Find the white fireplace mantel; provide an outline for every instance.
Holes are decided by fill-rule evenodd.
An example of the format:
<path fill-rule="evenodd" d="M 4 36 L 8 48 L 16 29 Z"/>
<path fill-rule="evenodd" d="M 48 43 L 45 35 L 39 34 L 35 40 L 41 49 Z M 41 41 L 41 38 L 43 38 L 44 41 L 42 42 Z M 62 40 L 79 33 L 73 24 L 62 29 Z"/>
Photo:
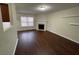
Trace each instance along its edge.
<path fill-rule="evenodd" d="M 36 24 L 36 30 L 45 31 L 46 31 L 47 20 L 39 20 L 41 21 L 37 21 Z M 40 30 L 38 27 L 39 24 L 44 24 L 44 30 Z"/>

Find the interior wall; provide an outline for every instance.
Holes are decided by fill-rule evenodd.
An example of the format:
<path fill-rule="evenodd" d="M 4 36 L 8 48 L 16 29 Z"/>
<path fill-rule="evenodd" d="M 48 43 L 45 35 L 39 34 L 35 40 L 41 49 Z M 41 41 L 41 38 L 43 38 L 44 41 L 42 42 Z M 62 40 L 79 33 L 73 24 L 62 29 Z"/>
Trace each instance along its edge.
<path fill-rule="evenodd" d="M 76 8 L 73 8 L 65 10 L 60 11 L 53 13 L 49 14 L 47 18 L 48 20 L 47 30 L 54 33 L 66 38 L 67 38 L 75 42 L 79 43 L 79 25 L 76 25 L 76 26 L 73 24 L 71 23 L 75 23 L 79 24 L 79 7 L 74 7 Z"/>
<path fill-rule="evenodd" d="M 79 43 L 79 27 L 78 23 L 79 24 L 79 11 L 79 7 L 74 7 L 76 8 L 72 8 L 68 9 L 55 12 L 54 13 L 52 12 L 48 14 L 37 14 L 35 18 L 36 22 L 36 25 L 38 21 L 43 20 L 47 20 L 47 30 L 51 32 L 66 38 L 75 42 Z M 76 26 L 75 27 L 74 23 L 77 23 L 76 25 Z"/>
<path fill-rule="evenodd" d="M 1 11 L 1 7 L 0 9 L 0 47 L 2 45 L 3 37 L 3 31 L 2 22 Z"/>
<path fill-rule="evenodd" d="M 47 14 L 46 13 L 44 14 L 36 14 L 35 17 L 35 28 L 37 29 L 39 21 L 40 22 L 46 22 L 46 26 L 48 21 L 47 16 Z M 46 27 L 47 30 L 47 25 Z"/>
<path fill-rule="evenodd" d="M 19 31 L 24 30 L 28 30 L 35 29 L 35 17 L 34 20 L 34 26 L 28 27 L 21 27 L 21 21 L 20 17 L 23 16 L 29 16 L 33 17 L 35 16 L 31 14 L 27 14 L 17 13 L 17 19 L 18 29 L 17 30 Z"/>
<path fill-rule="evenodd" d="M 14 23 L 10 26 L 12 27 L 10 28 L 4 32 L 3 29 L 2 21 L 1 10 L 0 13 L 0 55 L 13 55 L 15 53 L 15 49 L 17 44 L 18 39 L 17 36 L 17 24 L 15 24 L 16 22 L 16 14 L 15 5 L 13 4 L 9 4 L 9 9 L 11 17 L 10 18 L 12 23 Z"/>
<path fill-rule="evenodd" d="M 36 14 L 35 17 L 36 22 L 40 21 L 49 20 L 47 18 L 47 14 Z"/>

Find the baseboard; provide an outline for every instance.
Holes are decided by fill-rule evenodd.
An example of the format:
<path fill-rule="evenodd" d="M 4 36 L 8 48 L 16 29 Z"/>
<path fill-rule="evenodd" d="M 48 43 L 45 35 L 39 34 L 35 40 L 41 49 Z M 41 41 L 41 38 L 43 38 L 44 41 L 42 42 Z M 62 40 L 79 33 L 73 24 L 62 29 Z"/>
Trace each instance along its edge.
<path fill-rule="evenodd" d="M 71 39 L 71 38 L 64 36 L 55 32 L 54 32 L 47 30 L 48 31 L 57 35 L 67 39 L 76 43 L 79 44 L 79 42 Z"/>
<path fill-rule="evenodd" d="M 18 40 L 17 38 L 15 46 L 13 53 L 13 55 L 15 55 L 16 47 L 17 49 Z"/>
<path fill-rule="evenodd" d="M 21 31 L 32 31 L 37 29 L 29 29 L 27 30 L 18 30 L 18 32 Z"/>

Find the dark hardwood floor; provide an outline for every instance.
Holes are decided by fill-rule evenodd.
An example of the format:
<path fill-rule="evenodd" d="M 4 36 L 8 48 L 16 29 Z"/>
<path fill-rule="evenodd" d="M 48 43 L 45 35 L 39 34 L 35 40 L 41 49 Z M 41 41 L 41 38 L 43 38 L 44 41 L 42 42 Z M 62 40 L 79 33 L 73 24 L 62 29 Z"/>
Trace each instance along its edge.
<path fill-rule="evenodd" d="M 18 33 L 18 37 L 19 39 L 15 54 L 16 55 L 78 55 L 79 53 L 79 44 L 76 43 L 64 38 L 52 33 L 48 31 L 42 32 L 44 31 L 38 31 L 32 30 L 34 31 L 19 31 Z"/>

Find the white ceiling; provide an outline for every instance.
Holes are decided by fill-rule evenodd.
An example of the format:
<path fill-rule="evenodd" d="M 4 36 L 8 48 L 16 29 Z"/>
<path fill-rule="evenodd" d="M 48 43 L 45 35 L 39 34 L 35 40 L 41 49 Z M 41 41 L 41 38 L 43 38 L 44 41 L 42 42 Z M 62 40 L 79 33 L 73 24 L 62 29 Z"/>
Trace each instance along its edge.
<path fill-rule="evenodd" d="M 78 3 L 16 3 L 15 6 L 16 4 L 16 9 L 17 13 L 21 13 L 34 14 L 43 13 L 47 13 L 52 11 L 53 12 L 59 11 L 65 9 L 71 8 L 74 7 L 78 7 L 79 5 Z M 37 7 L 41 5 L 46 5 L 51 7 L 52 8 L 46 11 L 41 11 L 37 10 Z"/>

